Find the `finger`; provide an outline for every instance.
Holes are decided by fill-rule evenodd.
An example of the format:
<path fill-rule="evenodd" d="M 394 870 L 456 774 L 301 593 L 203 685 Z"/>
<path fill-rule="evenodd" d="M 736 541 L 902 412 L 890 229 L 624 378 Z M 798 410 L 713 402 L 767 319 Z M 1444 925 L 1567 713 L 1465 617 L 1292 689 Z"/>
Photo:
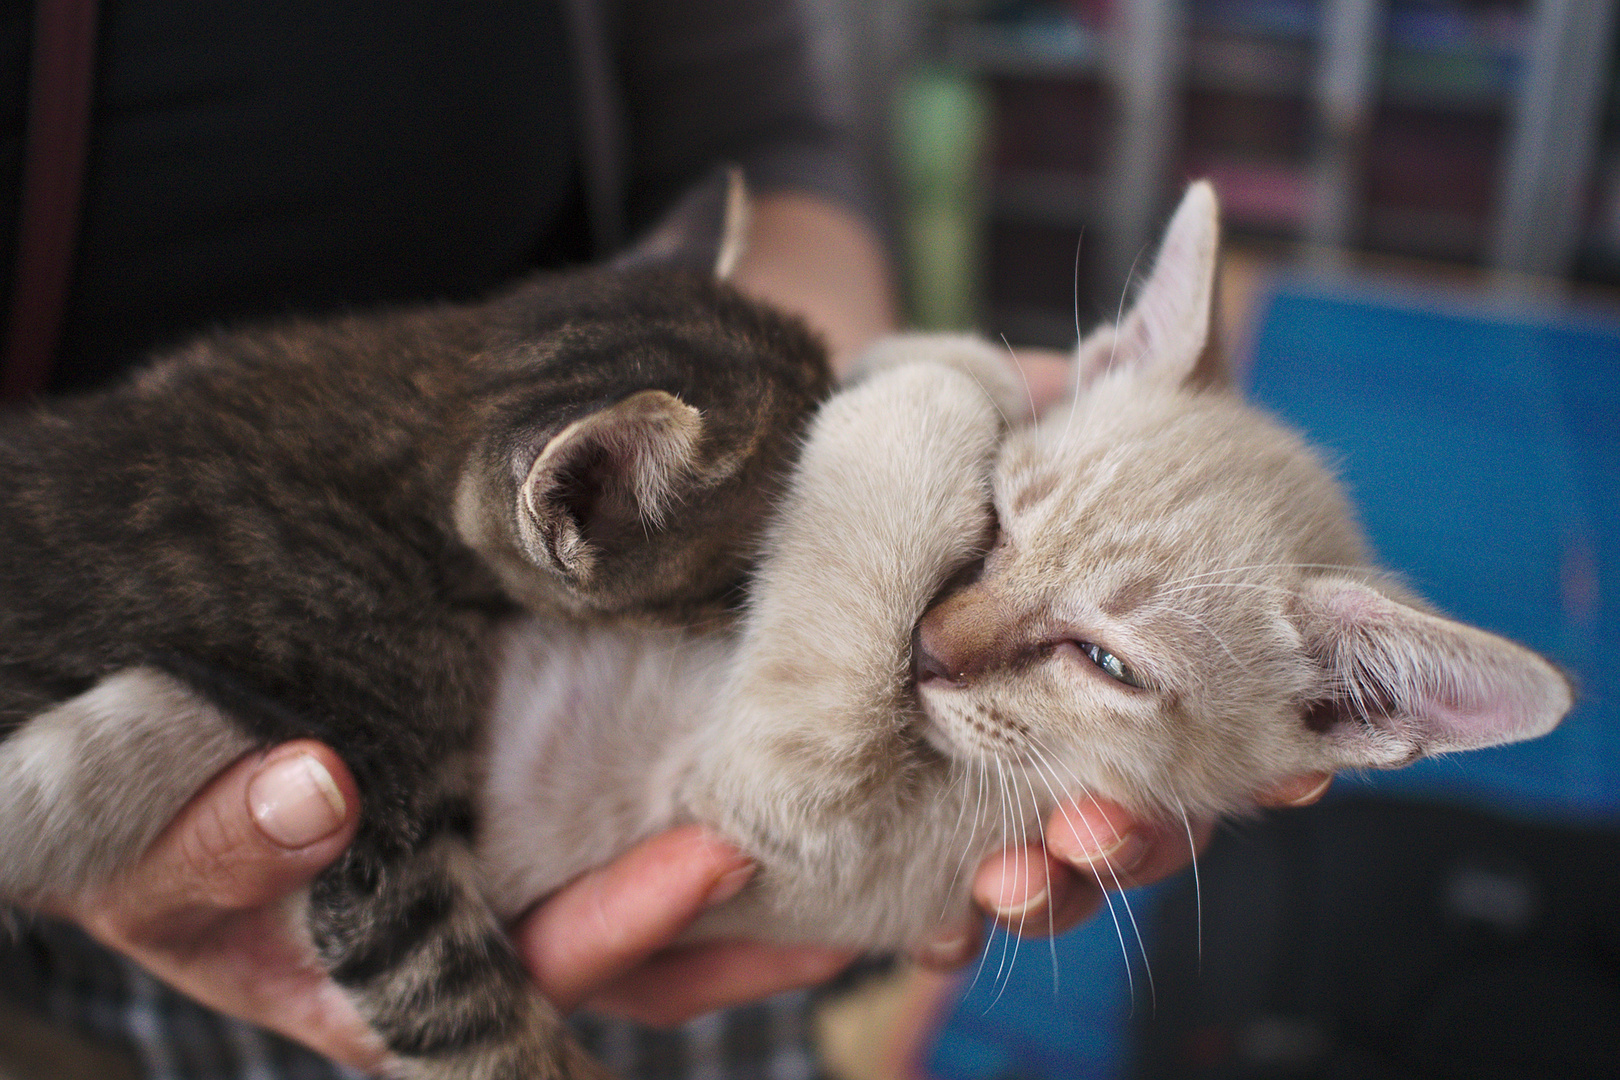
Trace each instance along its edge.
<path fill-rule="evenodd" d="M 982 862 L 974 877 L 972 892 L 976 903 L 1005 925 L 1016 925 L 1034 915 L 1044 921 L 1049 905 L 1052 878 L 1047 857 L 1041 849 L 1034 847 L 1016 847 L 992 854 Z"/>
<path fill-rule="evenodd" d="M 1312 773 L 1286 779 L 1271 785 L 1257 794 L 1256 798 L 1259 805 L 1274 808 L 1292 808 L 1310 805 L 1320 800 L 1330 788 L 1334 778 L 1334 773 Z"/>
<path fill-rule="evenodd" d="M 523 960 L 544 993 L 565 1012 L 675 940 L 702 911 L 735 895 L 751 878 L 754 864 L 734 848 L 700 826 L 685 826 L 651 838 L 608 865 L 585 874 L 544 903 L 520 923 L 513 934 Z"/>
<path fill-rule="evenodd" d="M 1068 394 L 1073 376 L 1073 361 L 1068 354 L 1046 349 L 1020 347 L 1013 351 L 1013 360 L 1024 383 L 1033 408 L 1037 415 L 1048 406 L 1060 400 Z"/>
<path fill-rule="evenodd" d="M 186 924 L 225 911 L 240 911 L 265 905 L 304 885 L 341 853 L 353 836 L 358 821 L 359 795 L 351 776 L 333 751 L 314 741 L 299 740 L 244 758 L 210 782 L 176 817 L 129 872 L 88 902 L 106 924 L 119 925 L 128 937 L 184 933 Z"/>
<path fill-rule="evenodd" d="M 974 900 L 1007 929 L 1028 937 L 1061 934 L 1089 918 L 1102 904 L 1102 892 L 1091 877 L 1073 872 L 1046 849 L 1032 847 L 1010 848 L 986 858 L 976 874 L 973 889 Z"/>
<path fill-rule="evenodd" d="M 977 955 L 983 941 L 983 919 L 975 912 L 964 919 L 947 924 L 909 951 L 914 961 L 924 967 L 934 971 L 951 971 L 960 968 Z"/>
<path fill-rule="evenodd" d="M 1214 826 L 1207 819 L 1139 824 L 1129 812 L 1106 800 L 1088 799 L 1083 802 L 1070 802 L 1055 812 L 1048 824 L 1046 840 L 1051 855 L 1084 877 L 1089 876 L 1105 889 L 1121 889 L 1154 882 L 1178 872 L 1190 864 L 1197 850 L 1206 844 Z"/>
<path fill-rule="evenodd" d="M 386 1050 L 346 997 L 321 969 L 282 901 L 334 860 L 351 840 L 358 821 L 359 796 L 352 778 L 335 753 L 318 743 L 302 739 L 244 758 L 214 779 L 193 798 L 130 871 L 92 895 L 80 898 L 79 920 L 101 941 L 127 954 L 158 977 L 205 1004 L 276 1030 L 346 1064 L 367 1069 L 380 1065 Z"/>
<path fill-rule="evenodd" d="M 657 1026 L 672 1026 L 714 1010 L 757 1000 L 789 990 L 818 985 L 845 969 L 857 956 L 852 951 L 816 947 L 783 947 L 744 942 L 722 942 L 665 951 L 628 973 L 591 998 L 591 1007 Z"/>

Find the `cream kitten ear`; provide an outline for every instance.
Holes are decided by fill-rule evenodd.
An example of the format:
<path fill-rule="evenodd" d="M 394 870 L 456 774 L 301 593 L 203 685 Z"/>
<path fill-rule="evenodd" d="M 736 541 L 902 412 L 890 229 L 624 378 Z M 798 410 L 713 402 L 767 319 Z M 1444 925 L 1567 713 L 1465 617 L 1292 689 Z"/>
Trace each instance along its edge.
<path fill-rule="evenodd" d="M 1206 181 L 1197 181 L 1190 186 L 1167 228 L 1152 270 L 1129 312 L 1117 326 L 1104 326 L 1081 341 L 1077 349 L 1077 386 L 1083 388 L 1110 371 L 1126 370 L 1180 384 L 1208 385 L 1225 382 L 1217 351 L 1212 346 L 1211 324 L 1216 284 L 1219 241 L 1218 205 L 1213 187 Z"/>
<path fill-rule="evenodd" d="M 751 218 L 751 205 L 743 173 L 737 166 L 726 166 L 716 170 L 686 192 L 650 232 L 610 262 L 613 269 L 633 269 L 645 267 L 678 267 L 711 271 L 719 281 L 728 279 L 744 252 Z"/>
<path fill-rule="evenodd" d="M 699 410 L 660 390 L 645 390 L 571 423 L 548 441 L 536 457 L 518 493 L 518 533 L 531 558 L 581 582 L 589 580 L 603 550 L 644 536 L 646 528 L 659 526 L 675 500 L 678 482 L 693 468 L 704 427 Z"/>
<path fill-rule="evenodd" d="M 1531 651 L 1496 635 L 1413 607 L 1361 582 L 1330 578 L 1313 581 L 1300 596 L 1295 618 L 1307 654 L 1318 667 L 1320 696 L 1303 707 L 1303 722 L 1325 739 L 1326 765 L 1333 768 L 1395 767 L 1427 755 L 1486 747 L 1540 736 L 1554 728 L 1574 704 L 1569 681 L 1549 662 Z"/>

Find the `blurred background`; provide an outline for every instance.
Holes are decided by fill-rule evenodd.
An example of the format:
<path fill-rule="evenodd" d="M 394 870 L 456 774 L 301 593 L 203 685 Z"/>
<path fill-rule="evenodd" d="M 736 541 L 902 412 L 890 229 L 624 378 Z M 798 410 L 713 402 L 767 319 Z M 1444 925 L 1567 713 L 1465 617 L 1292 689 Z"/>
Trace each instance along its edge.
<path fill-rule="evenodd" d="M 956 981 L 905 973 L 827 1006 L 821 1028 L 835 1075 L 973 1080 L 1061 1077 L 1445 1078 L 1620 1077 L 1620 210 L 1620 87 L 1614 2 L 1585 0 L 813 0 L 825 26 L 825 64 L 863 122 L 874 166 L 886 178 L 910 318 L 923 327 L 974 327 L 1018 345 L 1071 346 L 1077 330 L 1115 317 L 1188 179 L 1210 177 L 1226 214 L 1221 330 L 1246 392 L 1323 445 L 1354 495 L 1380 558 L 1448 612 L 1531 645 L 1564 666 L 1581 687 L 1580 705 L 1556 733 L 1534 743 L 1432 762 L 1394 774 L 1341 778 L 1323 805 L 1224 827 L 1191 876 L 1141 893 L 1055 945 L 993 939 L 983 964 Z"/>
<path fill-rule="evenodd" d="M 1221 192 L 1231 242 L 1269 257 L 1322 264 L 1349 259 L 1418 260 L 1447 275 L 1532 276 L 1577 284 L 1620 285 L 1620 89 L 1614 70 L 1614 3 L 1601 0 L 811 0 L 835 30 L 824 36 L 834 81 L 858 104 L 879 171 L 890 177 L 912 311 L 924 325 L 975 323 L 1018 340 L 1062 343 L 1072 336 L 1077 236 L 1082 313 L 1115 309 L 1119 288 L 1189 177 L 1210 177 Z"/>

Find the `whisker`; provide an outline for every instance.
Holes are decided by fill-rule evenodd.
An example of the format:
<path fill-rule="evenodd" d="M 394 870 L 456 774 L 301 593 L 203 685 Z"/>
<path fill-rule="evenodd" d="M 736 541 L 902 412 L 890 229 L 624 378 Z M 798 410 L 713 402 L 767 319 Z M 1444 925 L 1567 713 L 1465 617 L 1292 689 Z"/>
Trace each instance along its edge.
<path fill-rule="evenodd" d="M 1137 266 L 1146 249 L 1145 245 L 1137 251 L 1130 266 L 1121 294 L 1114 324 L 1116 331 L 1123 319 L 1123 307 L 1136 274 Z M 1111 374 L 1117 355 L 1118 336 L 1117 331 L 1110 345 L 1110 354 L 1108 363 L 1105 369 L 1105 374 Z"/>
<path fill-rule="evenodd" d="M 1114 868 L 1110 859 L 1104 856 L 1103 861 L 1115 885 L 1120 891 L 1120 899 L 1132 928 L 1141 955 L 1144 961 L 1144 970 L 1149 986 L 1151 1008 L 1156 1011 L 1156 987 L 1140 927 L 1125 891 L 1125 887 Z M 1088 792 L 1087 796 L 1100 811 L 1100 807 L 1094 795 Z M 1094 839 L 1098 839 L 1088 823 L 1087 827 Z"/>
<path fill-rule="evenodd" d="M 1046 906 L 1048 927 L 1047 937 L 1052 969 L 1053 991 L 1054 1000 L 1058 998 L 1059 984 L 1059 968 L 1055 944 L 1055 913 L 1050 890 L 1050 873 L 1051 859 L 1045 839 L 1045 816 L 1040 814 L 1040 800 L 1029 777 L 1028 768 L 1024 770 L 1025 783 L 1031 794 L 1033 808 L 1038 818 L 1038 834 L 1043 862 L 1043 872 L 1048 875 L 1048 902 Z M 1035 751 L 1037 761 L 1032 762 L 1039 774 L 1039 751 Z"/>
<path fill-rule="evenodd" d="M 1146 950 L 1143 936 L 1123 884 L 1110 859 L 1104 857 L 1102 861 L 1120 895 L 1120 900 L 1125 911 L 1144 962 L 1144 969 L 1148 982 L 1152 1006 L 1156 1011 L 1156 988 Z M 1052 755 L 1053 759 L 1069 773 L 1086 797 L 1101 811 L 1094 793 L 1076 777 L 1061 756 L 1046 748 L 1034 734 L 1030 732 L 1029 736 L 1032 742 L 1043 747 Z M 1100 842 L 1088 821 L 1085 828 L 1099 848 Z M 1104 885 L 1105 898 L 1108 891 L 1094 865 L 1093 872 L 1098 877 L 1099 885 Z M 1064 814 L 1072 829 L 1073 821 Z M 1109 906 L 1112 914 L 1112 905 Z"/>
<path fill-rule="evenodd" d="M 1025 818 L 1021 811 L 1022 793 L 1018 788 L 1012 766 L 1013 762 L 1008 762 L 1007 773 L 1012 779 L 1009 792 L 1013 810 L 1013 822 L 1017 829 L 1019 840 L 1017 852 L 1022 854 L 1024 863 L 1022 877 L 1027 886 L 1032 865 Z M 1006 928 L 1011 938 L 1011 955 L 1007 965 L 1006 978 L 1001 981 L 997 994 L 986 1009 L 987 1014 L 1001 998 L 1010 984 L 1027 919 L 1027 905 L 1020 913 L 1017 928 Z M 1019 857 L 1015 853 L 1015 869 Z"/>
<path fill-rule="evenodd" d="M 986 397 L 996 409 L 1002 420 L 1005 427 L 1009 428 L 1013 426 L 1011 422 L 995 397 L 978 377 L 970 370 L 966 368 L 958 368 L 964 373 L 968 375 L 979 387 Z"/>
<path fill-rule="evenodd" d="M 1191 620 L 1199 625 L 1226 653 L 1233 663 L 1243 670 L 1252 672 L 1252 668 L 1241 660 L 1219 635 L 1200 617 L 1183 609 L 1165 606 L 1164 610 L 1169 613 L 1181 616 Z"/>
<path fill-rule="evenodd" d="M 1000 337 L 1012 358 L 1029 402 L 1031 411 L 1030 415 L 1032 420 L 1037 417 L 1038 411 L 1029 380 L 1021 367 L 1017 363 L 1016 354 L 1003 332 Z"/>
<path fill-rule="evenodd" d="M 1111 895 L 1105 887 L 1099 871 L 1094 864 L 1090 868 L 1102 892 L 1106 907 L 1114 926 L 1121 951 L 1127 977 L 1128 993 L 1134 1013 L 1135 997 L 1135 989 L 1133 967 L 1123 933 L 1123 926 L 1120 920 Z M 1041 776 L 1043 783 L 1051 794 L 1058 810 L 1073 831 L 1078 834 L 1079 830 L 1067 809 L 1067 800 L 1059 796 L 1052 783 L 1043 772 Z M 1084 785 L 1079 786 L 1084 792 Z"/>
<path fill-rule="evenodd" d="M 1192 872 L 1195 889 L 1195 916 L 1197 939 L 1197 953 L 1200 975 L 1202 970 L 1203 939 L 1201 885 L 1196 844 L 1191 827 L 1189 817 L 1183 805 L 1178 798 L 1177 806 L 1182 818 L 1189 844 Z"/>
<path fill-rule="evenodd" d="M 1009 805 L 1009 794 L 1000 756 L 994 758 L 1002 794 L 1001 807 L 1005 824 L 1003 831 L 1003 845 L 1011 838 L 1014 824 L 1012 811 Z M 994 981 L 999 986 L 1005 972 L 1010 945 L 1007 937 L 1004 933 L 1002 953 Z M 1001 894 L 998 898 L 998 903 L 1004 904 L 1006 899 L 1004 884 Z M 1017 856 L 1015 852 L 1014 861 L 1014 869 L 1015 875 L 1017 870 Z"/>
<path fill-rule="evenodd" d="M 1277 561 L 1243 565 L 1193 574 L 1164 583 L 1168 587 L 1204 578 L 1255 570 L 1282 569 L 1319 570 L 1362 572 L 1366 568 L 1342 564 L 1301 563 Z"/>
<path fill-rule="evenodd" d="M 967 842 L 962 848 L 951 878 L 944 895 L 939 921 L 943 923 L 949 913 L 949 909 L 956 885 L 967 860 L 973 850 L 980 816 L 979 809 L 982 805 L 983 787 L 981 770 L 979 792 L 980 805 L 975 807 L 975 813 Z M 963 796 L 957 824 L 952 834 L 952 844 L 959 831 L 966 812 L 968 800 Z M 966 770 L 978 763 L 964 762 L 964 782 L 966 779 Z M 953 757 L 952 762 L 953 771 L 957 762 Z"/>
<path fill-rule="evenodd" d="M 1172 588 L 1158 590 L 1157 595 L 1171 595 L 1202 590 L 1233 589 L 1245 588 L 1285 594 L 1291 594 L 1295 591 L 1287 587 L 1267 583 L 1228 581 L 1219 581 L 1183 584 Z"/>
<path fill-rule="evenodd" d="M 980 954 L 979 962 L 976 968 L 973 978 L 969 983 L 962 995 L 964 999 L 969 995 L 976 986 L 984 971 L 992 942 L 987 938 Z M 987 789 L 989 782 L 989 768 L 985 767 L 982 774 L 985 780 Z"/>
<path fill-rule="evenodd" d="M 1072 288 L 1073 296 L 1073 311 L 1076 340 L 1077 344 L 1082 337 L 1079 314 L 1078 287 L 1078 272 L 1081 248 L 1083 242 L 1084 228 L 1082 227 L 1077 237 L 1074 259 Z"/>

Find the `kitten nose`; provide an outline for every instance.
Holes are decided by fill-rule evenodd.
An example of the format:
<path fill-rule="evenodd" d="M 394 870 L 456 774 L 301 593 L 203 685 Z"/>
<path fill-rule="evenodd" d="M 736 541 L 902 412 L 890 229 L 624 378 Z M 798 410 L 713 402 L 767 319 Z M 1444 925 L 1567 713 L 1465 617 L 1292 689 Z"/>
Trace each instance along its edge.
<path fill-rule="evenodd" d="M 912 663 L 914 680 L 919 685 L 934 679 L 949 681 L 955 681 L 953 674 L 943 662 L 924 643 L 921 623 L 914 629 L 912 640 Z"/>
<path fill-rule="evenodd" d="M 977 583 L 948 594 L 925 612 L 913 633 L 913 670 L 919 684 L 932 677 L 960 684 L 994 667 L 1012 662 L 1028 648 L 1023 623 L 996 589 Z"/>

